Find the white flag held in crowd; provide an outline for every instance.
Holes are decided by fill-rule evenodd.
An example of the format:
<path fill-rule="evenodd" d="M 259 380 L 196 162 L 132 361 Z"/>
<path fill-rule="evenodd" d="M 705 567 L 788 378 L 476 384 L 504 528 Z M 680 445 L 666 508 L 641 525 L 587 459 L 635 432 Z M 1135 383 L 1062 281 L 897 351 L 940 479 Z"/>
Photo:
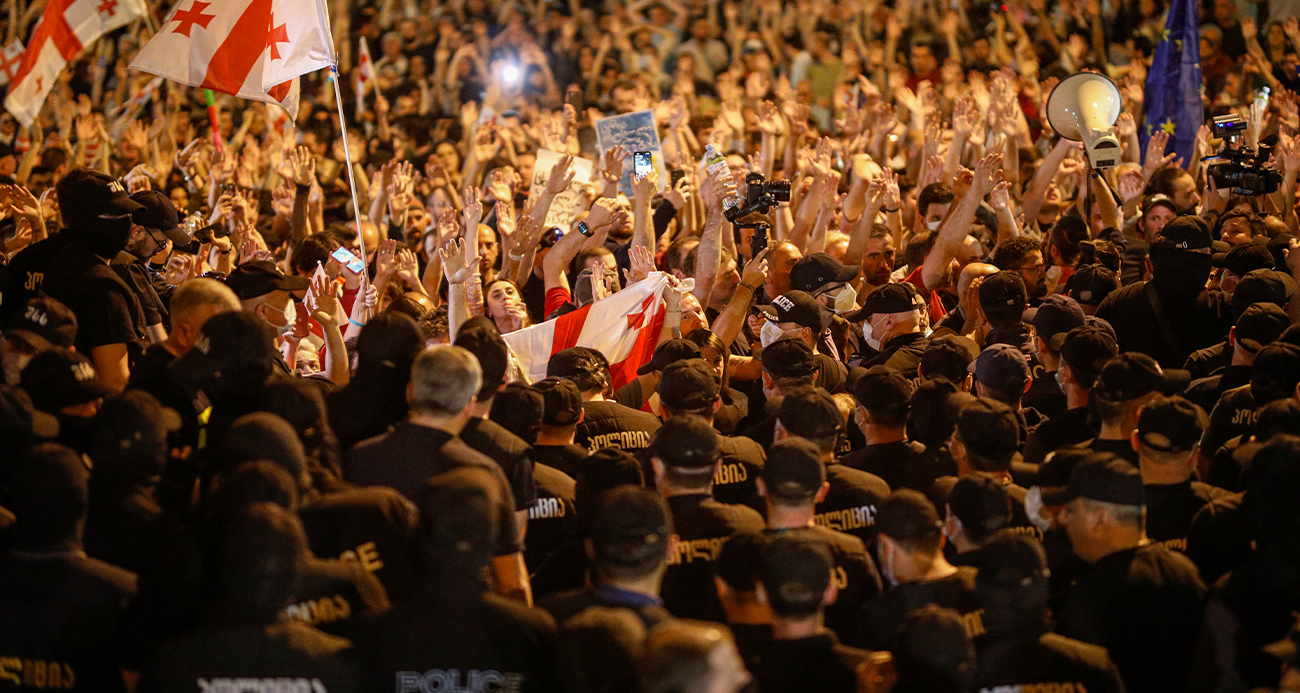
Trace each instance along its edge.
<path fill-rule="evenodd" d="M 361 119 L 364 115 L 364 99 L 368 86 L 375 80 L 376 74 L 366 39 L 362 36 L 359 41 L 359 51 L 356 74 L 356 108 L 357 118 Z"/>
<path fill-rule="evenodd" d="M 298 103 L 297 76 L 331 66 L 334 62 L 334 52 L 327 17 L 319 0 L 179 0 L 156 36 L 147 43 L 129 67 L 133 69 L 158 75 L 191 86 L 204 88 L 248 99 L 280 104 L 296 118 Z"/>
<path fill-rule="evenodd" d="M 22 42 L 15 38 L 10 41 L 0 52 L 0 86 L 9 84 L 18 73 L 25 50 Z"/>
<path fill-rule="evenodd" d="M 654 271 L 647 278 L 604 299 L 544 323 L 503 335 L 531 382 L 545 379 L 549 359 L 556 352 L 576 346 L 588 347 L 601 351 L 608 358 L 615 390 L 635 378 L 637 368 L 651 359 L 663 324 L 665 309 L 663 296 L 669 285 L 666 275 Z"/>
<path fill-rule="evenodd" d="M 143 16 L 147 10 L 142 0 L 49 0 L 23 54 L 21 62 L 11 76 L 12 84 L 6 97 L 5 107 L 23 126 L 30 126 L 40 111 L 59 74 L 67 63 L 77 57 L 88 46 L 103 35 Z M 6 63 L 10 58 L 11 42 L 4 52 Z"/>

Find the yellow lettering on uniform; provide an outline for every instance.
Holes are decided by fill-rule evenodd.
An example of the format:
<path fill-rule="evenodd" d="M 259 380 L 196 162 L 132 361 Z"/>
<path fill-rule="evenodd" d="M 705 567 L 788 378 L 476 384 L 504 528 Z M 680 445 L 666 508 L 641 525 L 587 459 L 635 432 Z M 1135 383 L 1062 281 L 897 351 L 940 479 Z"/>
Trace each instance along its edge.
<path fill-rule="evenodd" d="M 45 688 L 47 681 L 47 671 L 46 662 L 37 660 L 33 664 L 34 671 L 33 676 L 33 684 L 38 688 Z"/>
<path fill-rule="evenodd" d="M 61 670 L 60 665 L 56 662 L 51 662 L 48 668 L 47 677 L 49 688 L 58 688 L 62 687 L 61 674 Z"/>
<path fill-rule="evenodd" d="M 71 689 L 75 687 L 76 680 L 74 672 L 70 665 L 64 664 L 64 676 L 65 686 L 67 689 Z"/>
<path fill-rule="evenodd" d="M 848 586 L 848 578 L 847 571 L 841 566 L 836 566 L 833 572 L 837 588 L 840 590 L 845 590 Z"/>
<path fill-rule="evenodd" d="M 961 618 L 968 635 L 973 638 L 983 635 L 986 632 L 982 622 L 982 617 L 983 609 L 979 609 L 962 615 Z"/>
<path fill-rule="evenodd" d="M 22 685 L 20 674 L 23 668 L 21 659 L 14 657 L 0 657 L 0 681 L 6 680 L 11 681 L 16 685 Z"/>
<path fill-rule="evenodd" d="M 367 542 L 357 547 L 357 554 L 361 562 L 362 567 L 369 572 L 375 572 L 383 568 L 383 563 L 379 558 L 376 546 L 374 542 Z"/>
<path fill-rule="evenodd" d="M 340 620 L 349 618 L 351 614 L 351 610 L 349 602 L 341 596 L 335 594 L 334 598 L 336 609 Z"/>

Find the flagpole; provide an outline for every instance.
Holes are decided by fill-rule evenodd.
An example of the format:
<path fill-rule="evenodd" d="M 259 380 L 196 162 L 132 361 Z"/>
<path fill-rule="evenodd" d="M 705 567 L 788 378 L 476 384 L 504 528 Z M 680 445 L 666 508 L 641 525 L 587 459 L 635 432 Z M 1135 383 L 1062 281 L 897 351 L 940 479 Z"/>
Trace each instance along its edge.
<path fill-rule="evenodd" d="M 331 67 L 331 78 L 336 100 L 336 109 L 338 113 L 342 135 L 342 140 L 345 156 L 345 166 L 347 170 L 351 197 L 354 208 L 354 218 L 357 232 L 358 244 L 361 253 L 363 288 L 368 284 L 368 267 L 364 242 L 364 235 L 360 224 L 361 218 L 360 210 L 356 192 L 356 183 L 354 178 L 353 165 L 350 154 L 344 107 L 339 86 L 339 75 L 336 61 Z M 364 295 L 360 298 L 364 300 Z"/>

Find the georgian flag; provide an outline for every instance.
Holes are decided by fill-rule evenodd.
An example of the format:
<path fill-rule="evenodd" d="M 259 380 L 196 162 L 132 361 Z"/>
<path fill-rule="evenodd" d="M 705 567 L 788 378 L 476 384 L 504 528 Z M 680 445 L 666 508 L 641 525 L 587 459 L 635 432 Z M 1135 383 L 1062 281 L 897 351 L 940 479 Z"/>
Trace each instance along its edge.
<path fill-rule="evenodd" d="M 366 38 L 362 36 L 359 41 L 359 46 L 356 76 L 356 104 L 357 118 L 362 119 L 364 112 L 364 97 L 367 87 L 375 80 L 376 74 Z"/>
<path fill-rule="evenodd" d="M 0 86 L 9 84 L 18 73 L 25 51 L 23 43 L 14 37 L 0 52 Z"/>
<path fill-rule="evenodd" d="M 88 46 L 103 35 L 143 16 L 147 10 L 142 0 L 49 0 L 22 56 L 5 101 L 5 107 L 23 126 L 30 126 L 39 113 L 59 74 L 67 63 L 74 59 Z M 12 42 L 4 51 L 6 62 L 11 60 Z"/>
<path fill-rule="evenodd" d="M 334 51 L 327 16 L 319 0 L 179 0 L 155 37 L 148 42 L 131 65 L 132 69 L 159 75 L 190 86 L 205 88 L 249 99 L 280 104 L 296 119 L 298 103 L 297 76 L 334 65 Z"/>
<path fill-rule="evenodd" d="M 590 347 L 603 353 L 609 361 L 614 389 L 621 387 L 635 378 L 637 368 L 651 359 L 663 324 L 665 309 L 663 292 L 670 289 L 668 280 L 662 272 L 653 272 L 647 278 L 604 299 L 552 320 L 504 335 L 505 339 L 531 383 L 545 378 L 549 359 L 556 352 L 576 346 Z"/>

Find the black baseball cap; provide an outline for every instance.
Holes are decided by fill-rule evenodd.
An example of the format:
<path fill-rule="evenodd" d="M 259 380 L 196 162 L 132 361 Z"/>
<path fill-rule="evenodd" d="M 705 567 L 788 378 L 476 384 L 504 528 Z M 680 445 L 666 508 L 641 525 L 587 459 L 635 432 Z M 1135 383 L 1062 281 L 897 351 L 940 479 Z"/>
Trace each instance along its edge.
<path fill-rule="evenodd" d="M 764 348 L 761 354 L 762 368 L 774 377 L 809 377 L 813 375 L 814 367 L 813 351 L 807 344 L 800 340 L 790 339 L 782 339 Z"/>
<path fill-rule="evenodd" d="M 985 309 L 1004 307 L 1008 308 L 1020 306 L 1022 311 L 1027 302 L 1027 292 L 1023 280 L 1017 272 L 1004 270 L 984 277 L 978 288 L 978 294 L 980 306 Z"/>
<path fill-rule="evenodd" d="M 1113 402 L 1127 402 L 1139 399 L 1153 392 L 1172 395 L 1182 391 L 1190 381 L 1190 374 L 1184 370 L 1163 370 L 1156 361 L 1149 356 L 1136 352 L 1125 352 L 1108 361 L 1102 368 L 1092 391 L 1098 399 Z"/>
<path fill-rule="evenodd" d="M 1077 302 L 1084 305 L 1097 306 L 1111 293 L 1120 287 L 1120 282 L 1114 271 L 1102 264 L 1090 264 L 1078 268 L 1066 282 L 1066 288 Z"/>
<path fill-rule="evenodd" d="M 266 295 L 278 290 L 294 293 L 302 292 L 309 288 L 311 280 L 307 277 L 285 275 L 274 262 L 262 260 L 241 263 L 225 280 L 226 285 L 233 291 L 240 300 L 247 300 Z"/>
<path fill-rule="evenodd" d="M 47 297 L 29 299 L 21 311 L 17 311 L 8 323 L 5 336 L 9 338 L 18 338 L 37 350 L 45 350 L 56 347 L 69 348 L 74 345 L 78 324 L 75 314 L 63 303 L 55 299 Z"/>
<path fill-rule="evenodd" d="M 1181 453 L 1191 451 L 1199 442 L 1208 423 L 1208 416 L 1199 406 L 1181 397 L 1167 397 L 1148 404 L 1142 409 L 1137 428 L 1139 441 L 1142 445 L 1158 452 L 1171 453 Z"/>
<path fill-rule="evenodd" d="M 1005 404 L 989 398 L 976 398 L 967 402 L 958 415 L 956 432 L 969 452 L 983 458 L 1001 463 L 1009 463 L 1020 449 L 1020 422 L 1015 411 Z"/>
<path fill-rule="evenodd" d="M 274 362 L 279 356 L 274 344 L 274 330 L 254 314 L 244 311 L 233 311 L 216 315 L 208 319 L 201 328 L 192 349 L 172 363 L 171 372 L 182 382 L 199 385 L 210 380 L 230 379 L 245 375 L 263 380 L 270 375 Z"/>
<path fill-rule="evenodd" d="M 883 365 L 878 365 L 870 368 L 856 380 L 854 394 L 857 403 L 870 412 L 886 412 L 905 417 L 909 408 L 913 389 L 911 383 L 898 372 Z"/>
<path fill-rule="evenodd" d="M 1068 331 L 1086 324 L 1086 317 L 1078 301 L 1062 294 L 1052 294 L 1045 298 L 1039 306 L 1025 311 L 1023 318 L 1025 323 L 1033 326 L 1037 336 L 1053 350 L 1058 351 Z"/>
<path fill-rule="evenodd" d="M 1210 228 L 1206 222 L 1197 216 L 1189 215 L 1184 215 L 1169 221 L 1151 243 L 1152 250 L 1160 248 L 1210 255 L 1213 244 L 1213 240 Z"/>
<path fill-rule="evenodd" d="M 636 564 L 645 560 L 651 552 L 664 553 L 673 530 L 672 517 L 660 495 L 646 488 L 623 485 L 604 492 L 599 496 L 590 524 L 591 537 L 601 558 L 621 563 Z"/>
<path fill-rule="evenodd" d="M 59 433 L 59 424 L 56 417 L 46 412 L 36 409 L 29 395 L 17 386 L 0 385 L 0 451 L 7 455 L 15 455 L 40 439 L 55 439 Z"/>
<path fill-rule="evenodd" d="M 818 252 L 806 256 L 796 262 L 789 272 L 790 285 L 794 289 L 814 294 L 827 285 L 849 282 L 857 276 L 859 268 L 852 266 L 845 266 L 828 253 Z"/>
<path fill-rule="evenodd" d="M 664 368 L 656 388 L 663 405 L 677 412 L 698 411 L 707 408 L 711 410 L 713 403 L 717 400 L 720 385 L 715 371 L 704 361 L 698 358 L 690 358 L 674 362 Z"/>
<path fill-rule="evenodd" d="M 831 395 L 824 390 L 814 387 L 805 387 L 786 394 L 774 415 L 789 434 L 811 439 L 821 439 L 836 435 L 843 426 L 842 416 Z"/>
<path fill-rule="evenodd" d="M 523 381 L 516 381 L 507 384 L 494 394 L 489 412 L 489 418 L 520 438 L 530 445 L 535 445 L 543 422 L 545 407 L 543 395 L 539 390 Z"/>
<path fill-rule="evenodd" d="M 683 415 L 673 417 L 664 422 L 654 434 L 649 447 L 650 455 L 670 467 L 696 470 L 712 468 L 718 459 L 718 435 L 705 418 L 692 415 Z"/>
<path fill-rule="evenodd" d="M 679 338 L 665 341 L 656 346 L 650 361 L 641 365 L 637 370 L 637 374 L 644 375 L 657 371 L 663 371 L 669 364 L 684 359 L 697 358 L 701 355 L 699 346 L 693 342 Z"/>
<path fill-rule="evenodd" d="M 1269 344 L 1279 339 L 1290 326 L 1290 319 L 1287 313 L 1278 305 L 1271 303 L 1257 303 L 1251 305 L 1237 318 L 1234 331 L 1235 342 L 1250 352 L 1257 352 Z"/>
<path fill-rule="evenodd" d="M 771 304 L 758 307 L 762 312 L 774 321 L 795 323 L 801 326 L 811 328 L 815 333 L 820 333 L 825 323 L 822 308 L 812 296 L 805 291 L 791 290 L 773 299 Z"/>
<path fill-rule="evenodd" d="M 547 368 L 547 376 L 552 377 L 569 379 L 574 378 L 591 378 L 600 376 L 603 370 L 601 361 L 596 358 L 587 347 L 572 347 L 557 352 L 550 357 Z"/>
<path fill-rule="evenodd" d="M 930 340 L 920 358 L 919 369 L 926 380 L 942 379 L 954 383 L 960 383 L 966 378 L 969 366 L 979 354 L 979 347 L 971 338 L 958 335 L 944 335 Z"/>
<path fill-rule="evenodd" d="M 982 351 L 975 361 L 970 364 L 969 371 L 974 374 L 976 379 L 985 386 L 1009 395 L 1023 392 L 1025 384 L 1031 379 L 1029 359 L 1019 348 L 1006 344 L 991 344 Z"/>
<path fill-rule="evenodd" d="M 943 523 L 931 501 L 919 492 L 909 489 L 898 489 L 878 505 L 876 519 L 876 531 L 897 541 L 906 542 L 918 542 L 934 536 L 941 531 Z"/>
<path fill-rule="evenodd" d="M 774 443 L 769 449 L 762 473 L 762 477 L 768 497 L 778 502 L 783 501 L 788 504 L 801 504 L 811 501 L 827 479 L 819 448 L 804 438 L 793 436 Z"/>
<path fill-rule="evenodd" d="M 166 459 L 168 435 L 181 427 L 181 418 L 175 410 L 162 406 L 154 396 L 142 390 L 128 390 L 120 395 L 107 399 L 95 415 L 91 454 L 96 464 L 96 473 L 124 477 L 143 483 L 161 474 L 163 470 L 159 463 Z"/>
<path fill-rule="evenodd" d="M 947 503 L 948 509 L 976 538 L 984 537 L 1009 525 L 1012 520 L 1012 502 L 1010 496 L 1002 484 L 989 475 L 981 474 L 969 474 L 958 479 L 948 494 Z"/>
<path fill-rule="evenodd" d="M 822 605 L 823 598 L 830 581 L 834 563 L 829 549 L 823 542 L 799 533 L 783 533 L 771 538 L 764 548 L 761 559 L 760 580 L 776 615 L 797 616 L 816 613 Z"/>
<path fill-rule="evenodd" d="M 1251 391 L 1257 407 L 1279 399 L 1293 397 L 1300 379 L 1300 346 L 1280 341 L 1266 346 L 1258 352 L 1252 365 Z"/>
<path fill-rule="evenodd" d="M 1060 351 L 1062 361 L 1084 381 L 1094 380 L 1101 371 L 1104 364 L 1118 354 L 1118 349 L 1114 335 L 1097 326 L 1087 325 L 1070 330 L 1063 341 Z"/>
<path fill-rule="evenodd" d="M 436 547 L 439 556 L 458 556 L 476 562 L 486 563 L 496 545 L 499 530 L 496 510 L 503 502 L 492 475 L 484 469 L 475 467 L 460 467 L 430 478 L 423 485 L 419 498 L 419 533 L 423 540 Z"/>
<path fill-rule="evenodd" d="M 573 381 L 555 377 L 550 377 L 533 384 L 534 388 L 541 393 L 543 404 L 542 424 L 552 426 L 565 426 L 574 425 L 583 413 L 581 394 Z"/>
<path fill-rule="evenodd" d="M 1214 253 L 1213 258 L 1214 266 L 1225 269 L 1239 277 L 1243 277 L 1250 272 L 1257 269 L 1274 269 L 1274 257 L 1265 244 L 1247 243 L 1236 246 L 1224 253 Z"/>
<path fill-rule="evenodd" d="M 408 373 L 415 359 L 425 347 L 425 341 L 415 320 L 406 314 L 389 310 L 372 317 L 365 325 L 357 338 L 356 349 L 359 371 L 362 367 L 373 366 L 394 369 Z"/>
<path fill-rule="evenodd" d="M 1241 314 L 1247 306 L 1255 303 L 1266 302 L 1285 307 L 1289 298 L 1295 294 L 1297 288 L 1293 279 L 1288 273 L 1270 269 L 1257 269 L 1246 273 L 1239 281 L 1232 295 L 1232 307 L 1235 315 Z"/>
<path fill-rule="evenodd" d="M 916 289 L 909 283 L 890 283 L 877 288 L 867 295 L 860 310 L 844 317 L 850 322 L 860 322 L 876 314 L 887 314 L 908 312 L 924 308 L 925 304 Z"/>
<path fill-rule="evenodd" d="M 51 413 L 56 413 L 65 407 L 88 403 L 111 394 L 114 390 L 102 381 L 89 359 L 78 352 L 56 347 L 37 354 L 30 360 L 21 373 L 21 383 L 38 409 Z"/>
<path fill-rule="evenodd" d="M 1062 489 L 1044 489 L 1042 495 L 1044 504 L 1050 506 L 1063 505 L 1074 499 L 1080 498 L 1126 506 L 1145 505 L 1144 485 L 1140 471 L 1130 463 L 1111 453 L 1091 452 L 1077 464 L 1071 473 L 1068 484 Z"/>
<path fill-rule="evenodd" d="M 1048 454 L 1044 461 L 1040 466 L 1034 480 L 1034 485 L 1042 488 L 1044 494 L 1053 493 L 1059 494 L 1064 492 L 1074 468 L 1094 453 L 1091 449 L 1067 446 Z"/>
<path fill-rule="evenodd" d="M 130 195 L 131 199 L 143 206 L 131 214 L 133 223 L 160 231 L 175 244 L 184 245 L 190 242 L 190 237 L 180 225 L 180 217 L 170 198 L 159 190 L 143 190 Z"/>
<path fill-rule="evenodd" d="M 94 231 L 104 219 L 124 217 L 143 209 L 143 205 L 131 198 L 126 187 L 120 180 L 101 172 L 88 171 L 67 189 L 70 199 L 65 200 L 59 195 L 60 208 L 69 226 L 88 231 Z"/>

